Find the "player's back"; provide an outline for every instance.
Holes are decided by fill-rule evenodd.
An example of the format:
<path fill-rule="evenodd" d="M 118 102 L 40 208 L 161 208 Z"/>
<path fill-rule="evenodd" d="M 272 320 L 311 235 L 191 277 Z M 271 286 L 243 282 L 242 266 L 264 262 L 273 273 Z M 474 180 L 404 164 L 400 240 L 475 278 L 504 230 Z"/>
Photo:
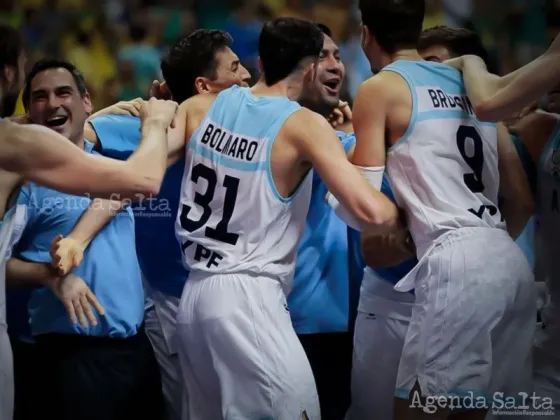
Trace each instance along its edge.
<path fill-rule="evenodd" d="M 203 271 L 211 273 L 248 273 L 272 277 L 287 285 L 292 279 L 297 247 L 304 225 L 309 203 L 311 188 L 311 176 L 307 176 L 296 191 L 288 198 L 283 198 L 276 189 L 271 171 L 272 146 L 286 119 L 300 108 L 298 104 L 280 96 L 254 96 L 249 89 L 235 86 L 218 94 L 198 128 L 194 131 L 189 141 L 186 153 L 186 162 L 176 229 L 186 265 L 194 271 Z"/>
<path fill-rule="evenodd" d="M 476 119 L 472 105 L 466 94 L 461 74 L 457 70 L 445 65 L 431 62 L 398 60 L 382 70 L 399 73 L 407 82 L 412 93 L 413 105 L 408 129 L 403 137 L 388 150 L 387 169 L 398 204 L 406 210 L 410 230 L 417 247 L 417 253 L 420 258 L 439 237 L 449 231 L 465 227 L 484 227 L 505 229 L 505 224 L 498 209 L 498 191 L 499 185 L 497 131 L 495 124 L 481 122 Z"/>

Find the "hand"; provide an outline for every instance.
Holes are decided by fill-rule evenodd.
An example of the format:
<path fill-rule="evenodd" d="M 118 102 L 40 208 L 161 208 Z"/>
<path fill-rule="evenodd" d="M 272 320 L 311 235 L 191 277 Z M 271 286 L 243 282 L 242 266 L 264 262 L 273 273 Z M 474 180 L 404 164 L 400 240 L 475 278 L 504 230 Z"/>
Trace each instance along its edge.
<path fill-rule="evenodd" d="M 174 118 L 178 107 L 177 103 L 173 101 L 156 99 L 152 97 L 149 101 L 144 101 L 141 111 L 141 118 L 144 123 L 148 121 L 158 122 L 162 124 L 166 127 L 174 128 Z"/>
<path fill-rule="evenodd" d="M 99 315 L 103 316 L 105 312 L 103 307 L 92 292 L 83 279 L 71 273 L 63 277 L 52 280 L 48 285 L 57 298 L 62 302 L 66 310 L 68 316 L 73 324 L 77 324 L 79 322 L 82 327 L 86 328 L 90 325 L 94 327 L 97 326 L 97 318 L 93 312 L 92 305 Z"/>
<path fill-rule="evenodd" d="M 64 276 L 71 272 L 72 270 L 80 265 L 83 259 L 83 255 L 85 248 L 81 243 L 70 237 L 64 237 L 61 235 L 57 235 L 51 244 L 49 252 L 52 259 L 53 260 L 51 264 L 55 267 L 59 276 Z"/>
<path fill-rule="evenodd" d="M 26 124 L 30 124 L 31 122 L 27 114 L 22 115 L 11 117 L 7 118 L 12 122 L 24 125 Z"/>
<path fill-rule="evenodd" d="M 154 80 L 151 87 L 150 91 L 149 96 L 158 99 L 167 100 L 171 100 L 171 92 L 170 92 L 166 82 L 161 82 L 157 80 Z"/>
<path fill-rule="evenodd" d="M 95 118 L 105 115 L 126 115 L 130 116 L 139 117 L 142 106 L 144 100 L 140 98 L 135 99 L 130 101 L 122 101 L 101 110 L 95 113 L 86 120 L 89 121 Z"/>
<path fill-rule="evenodd" d="M 352 121 L 352 112 L 350 107 L 347 102 L 339 101 L 338 107 L 334 109 L 330 116 L 329 115 L 328 120 L 334 129 L 335 128 L 343 124 L 345 120 Z"/>

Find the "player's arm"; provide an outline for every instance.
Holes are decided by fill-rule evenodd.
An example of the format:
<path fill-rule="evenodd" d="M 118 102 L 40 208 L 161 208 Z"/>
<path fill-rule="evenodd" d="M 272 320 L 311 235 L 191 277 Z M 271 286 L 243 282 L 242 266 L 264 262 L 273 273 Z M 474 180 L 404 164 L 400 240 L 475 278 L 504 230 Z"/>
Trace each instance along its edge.
<path fill-rule="evenodd" d="M 380 191 L 385 169 L 385 122 L 390 103 L 390 96 L 385 87 L 391 77 L 395 76 L 391 73 L 382 74 L 368 80 L 361 85 L 356 97 L 353 115 L 353 122 L 356 139 L 356 145 L 352 155 L 352 162 L 359 171 L 364 175 L 371 187 Z M 346 214 L 346 209 L 330 196 L 329 203 L 335 210 L 340 217 L 352 227 L 352 222 Z M 396 217 L 396 208 L 393 204 L 392 208 L 395 226 L 398 226 L 398 217 Z M 375 97 L 375 101 L 370 100 Z"/>
<path fill-rule="evenodd" d="M 374 268 L 394 267 L 414 257 L 416 251 L 414 243 L 408 230 L 404 229 L 399 230 L 386 234 L 376 234 L 368 232 L 363 232 L 361 236 L 361 249 L 364 260 L 369 267 Z M 383 179 L 381 191 L 394 202 L 394 197 L 386 175 Z M 402 211 L 400 214 L 402 226 L 406 225 Z"/>
<path fill-rule="evenodd" d="M 468 95 L 474 106 L 477 118 L 487 121 L 500 121 L 505 119 L 515 112 L 520 110 L 546 93 L 560 82 L 560 37 L 559 35 L 550 47 L 543 55 L 512 73 L 502 77 L 496 76 L 488 73 L 485 63 L 477 56 L 466 56 L 462 58 L 462 70 Z"/>
<path fill-rule="evenodd" d="M 157 104 L 151 100 L 146 107 L 142 127 L 142 142 L 137 151 L 125 163 L 84 153 L 82 150 L 48 128 L 33 125 L 25 126 L 8 122 L 0 122 L 0 165 L 6 170 L 18 173 L 26 179 L 75 195 L 92 194 L 99 197 L 107 197 L 114 193 L 118 193 L 124 198 L 132 197 L 137 193 L 157 195 L 167 166 L 167 129 L 175 114 L 176 104 L 170 102 Z"/>
<path fill-rule="evenodd" d="M 534 201 L 531 189 L 526 174 L 514 144 L 508 131 L 502 124 L 498 124 L 498 150 L 500 185 L 500 194 L 503 199 L 503 203 L 501 207 L 501 211 L 506 221 L 508 231 L 513 239 L 516 239 L 522 232 L 531 216 L 534 214 Z"/>
<path fill-rule="evenodd" d="M 341 218 L 352 227 L 357 230 L 371 229 L 380 232 L 387 232 L 396 228 L 398 216 L 396 206 L 383 194 L 374 188 L 362 174 L 349 162 L 339 139 L 326 119 L 306 109 L 302 109 L 291 117 L 293 130 L 290 134 L 296 148 L 306 162 L 310 162 L 334 197 L 341 203 L 345 213 Z M 318 148 L 317 139 L 322 139 Z M 337 212 L 340 217 L 341 212 Z"/>
<path fill-rule="evenodd" d="M 31 287 L 39 287 L 47 285 L 56 278 L 56 275 L 50 264 L 46 263 L 30 262 L 13 257 L 8 260 L 6 267 L 6 287 L 9 289 L 13 289 Z"/>

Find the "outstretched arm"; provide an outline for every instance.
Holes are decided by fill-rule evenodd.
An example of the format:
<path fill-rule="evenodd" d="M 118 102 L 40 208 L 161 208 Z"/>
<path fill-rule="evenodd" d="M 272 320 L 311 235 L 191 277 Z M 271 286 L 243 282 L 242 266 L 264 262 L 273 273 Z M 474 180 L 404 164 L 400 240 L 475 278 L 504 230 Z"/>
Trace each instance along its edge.
<path fill-rule="evenodd" d="M 538 99 L 560 83 L 560 34 L 547 51 L 543 55 L 512 73 L 502 77 L 488 73 L 484 62 L 476 56 L 468 56 L 462 57 L 462 70 L 468 95 L 473 103 L 477 117 L 485 121 L 500 121 L 508 118 L 514 113 Z"/>
<path fill-rule="evenodd" d="M 98 197 L 108 197 L 117 192 L 121 198 L 133 197 L 137 193 L 157 195 L 167 166 L 167 130 L 175 115 L 177 104 L 169 102 L 152 99 L 143 108 L 142 142 L 136 152 L 125 162 L 118 161 L 87 154 L 61 136 L 47 128 L 33 125 L 25 126 L 9 122 L 0 122 L 0 166 L 6 170 L 18 173 L 24 178 L 71 194 L 80 195 L 91 194 Z"/>

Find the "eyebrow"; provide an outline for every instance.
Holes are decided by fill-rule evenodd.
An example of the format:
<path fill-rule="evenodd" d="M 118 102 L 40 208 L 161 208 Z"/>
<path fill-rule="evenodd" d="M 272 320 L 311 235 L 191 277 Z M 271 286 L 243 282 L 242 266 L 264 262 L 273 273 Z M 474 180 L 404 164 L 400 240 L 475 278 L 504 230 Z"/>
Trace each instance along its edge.
<path fill-rule="evenodd" d="M 230 67 L 232 68 L 237 65 L 237 67 L 240 63 L 240 60 L 238 59 L 236 60 L 235 60 L 232 62 Z"/>
<path fill-rule="evenodd" d="M 73 90 L 73 87 L 70 85 L 60 85 L 62 86 L 58 86 L 53 90 L 56 92 L 58 92 L 62 90 Z M 38 94 L 42 94 L 46 92 L 47 90 L 43 88 L 39 88 L 39 89 L 34 90 L 31 92 L 31 96 L 37 95 Z"/>

